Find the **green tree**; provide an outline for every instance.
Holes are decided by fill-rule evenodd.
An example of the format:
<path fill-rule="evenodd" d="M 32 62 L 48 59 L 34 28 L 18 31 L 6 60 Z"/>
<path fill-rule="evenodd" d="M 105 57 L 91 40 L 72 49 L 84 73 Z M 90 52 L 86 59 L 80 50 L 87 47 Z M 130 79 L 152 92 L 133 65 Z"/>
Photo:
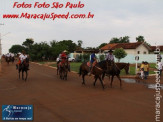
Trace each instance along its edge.
<path fill-rule="evenodd" d="M 78 40 L 78 45 L 77 43 L 78 47 L 82 47 L 83 41 L 82 40 Z"/>
<path fill-rule="evenodd" d="M 99 49 L 105 46 L 106 44 L 107 46 L 107 43 L 103 43 L 101 44 L 99 45 L 101 46 L 98 46 Z"/>
<path fill-rule="evenodd" d="M 56 43 L 62 47 L 62 45 L 65 49 L 63 50 L 66 50 L 71 53 L 75 51 L 77 47 L 77 45 L 71 40 L 62 40 L 64 41 L 60 41 Z"/>
<path fill-rule="evenodd" d="M 119 63 L 121 61 L 119 60 L 127 56 L 127 54 L 123 48 L 119 48 L 115 49 L 115 51 L 113 53 L 118 60 Z"/>
<path fill-rule="evenodd" d="M 120 43 L 129 43 L 130 42 L 129 37 L 130 36 L 123 36 L 125 37 L 120 37 Z"/>
<path fill-rule="evenodd" d="M 90 54 L 83 54 L 82 57 L 82 63 L 83 61 L 86 62 L 90 60 Z"/>
<path fill-rule="evenodd" d="M 115 37 L 111 39 L 109 43 L 120 43 L 119 39 Z"/>
<path fill-rule="evenodd" d="M 129 36 L 126 36 L 118 38 L 115 37 L 111 39 L 109 43 L 129 43 L 130 42 L 129 38 L 131 38 Z"/>
<path fill-rule="evenodd" d="M 24 41 L 22 45 L 23 45 L 27 48 L 29 49 L 30 47 L 34 42 L 35 41 L 31 38 L 27 38 L 26 41 Z"/>
<path fill-rule="evenodd" d="M 43 58 L 43 57 L 47 60 L 49 60 L 51 55 L 50 48 L 50 47 L 46 42 L 42 42 L 40 43 L 36 43 L 29 48 L 31 48 L 29 52 L 30 56 L 32 60 L 42 60 Z"/>
<path fill-rule="evenodd" d="M 137 38 L 136 36 L 136 41 L 139 42 L 144 42 L 146 45 L 151 46 L 148 42 L 145 41 L 144 36 L 138 36 Z"/>
<path fill-rule="evenodd" d="M 137 38 L 136 36 L 136 41 L 139 42 L 145 42 L 144 36 L 138 36 Z"/>
<path fill-rule="evenodd" d="M 100 55 L 99 60 L 100 58 L 100 62 L 101 61 L 105 60 L 105 55 Z"/>
<path fill-rule="evenodd" d="M 26 52 L 26 48 L 20 45 L 12 45 L 12 46 L 9 50 L 9 52 L 17 54 L 18 53 L 23 51 L 21 50 L 25 50 Z"/>

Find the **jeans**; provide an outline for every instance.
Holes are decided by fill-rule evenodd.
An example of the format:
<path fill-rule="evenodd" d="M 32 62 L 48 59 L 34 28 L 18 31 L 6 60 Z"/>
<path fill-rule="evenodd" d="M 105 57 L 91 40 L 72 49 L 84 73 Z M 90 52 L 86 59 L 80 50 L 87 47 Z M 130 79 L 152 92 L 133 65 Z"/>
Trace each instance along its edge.
<path fill-rule="evenodd" d="M 149 75 L 148 71 L 144 71 L 144 79 L 147 79 L 148 73 Z"/>

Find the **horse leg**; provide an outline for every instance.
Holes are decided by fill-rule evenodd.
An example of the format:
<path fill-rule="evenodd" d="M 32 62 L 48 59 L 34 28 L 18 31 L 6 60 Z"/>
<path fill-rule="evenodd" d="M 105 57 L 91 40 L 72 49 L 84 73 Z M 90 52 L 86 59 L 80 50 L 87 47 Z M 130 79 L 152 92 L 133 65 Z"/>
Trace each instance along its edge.
<path fill-rule="evenodd" d="M 19 73 L 19 80 L 20 78 L 20 69 L 18 73 Z"/>
<path fill-rule="evenodd" d="M 104 85 L 102 80 L 101 77 L 102 76 L 98 76 L 99 79 L 102 85 L 102 86 L 104 90 Z"/>
<path fill-rule="evenodd" d="M 110 86 L 112 87 L 112 83 L 114 78 L 114 75 L 112 75 Z"/>
<path fill-rule="evenodd" d="M 24 80 L 24 71 L 22 69 L 22 80 Z"/>
<path fill-rule="evenodd" d="M 117 75 L 118 80 L 119 78 L 120 83 L 120 87 L 122 87 L 122 84 L 120 76 L 121 75 Z"/>
<path fill-rule="evenodd" d="M 93 84 L 95 87 L 96 82 L 98 78 L 99 77 L 95 76 L 95 80 Z"/>
<path fill-rule="evenodd" d="M 85 74 L 82 74 L 82 78 L 83 80 L 82 84 L 85 85 Z"/>
<path fill-rule="evenodd" d="M 57 64 L 57 66 L 57 74 L 58 76 L 58 71 L 59 69 Z"/>
<path fill-rule="evenodd" d="M 29 72 L 25 71 L 26 72 L 26 76 L 25 81 L 27 80 L 28 73 Z"/>
<path fill-rule="evenodd" d="M 102 80 L 104 80 L 105 74 L 104 72 L 102 75 Z"/>

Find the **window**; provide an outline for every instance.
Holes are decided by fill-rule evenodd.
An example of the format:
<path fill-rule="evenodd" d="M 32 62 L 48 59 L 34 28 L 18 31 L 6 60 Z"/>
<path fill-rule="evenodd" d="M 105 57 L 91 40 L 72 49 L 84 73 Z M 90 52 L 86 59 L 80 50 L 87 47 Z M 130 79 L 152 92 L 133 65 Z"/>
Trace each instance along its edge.
<path fill-rule="evenodd" d="M 140 51 L 137 51 L 137 54 L 140 54 Z"/>
<path fill-rule="evenodd" d="M 145 50 L 144 53 L 145 54 L 147 54 Z"/>

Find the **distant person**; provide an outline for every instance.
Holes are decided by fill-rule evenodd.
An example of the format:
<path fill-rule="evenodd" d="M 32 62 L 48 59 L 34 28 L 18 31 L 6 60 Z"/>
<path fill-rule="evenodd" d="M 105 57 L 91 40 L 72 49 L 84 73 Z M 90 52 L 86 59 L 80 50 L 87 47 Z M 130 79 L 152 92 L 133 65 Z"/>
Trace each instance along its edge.
<path fill-rule="evenodd" d="M 144 62 L 144 68 L 143 66 L 144 70 L 144 79 L 147 79 L 149 70 L 149 66 L 147 62 Z"/>
<path fill-rule="evenodd" d="M 141 78 L 141 71 L 140 66 L 137 66 L 136 72 L 136 76 L 137 78 Z"/>
<path fill-rule="evenodd" d="M 14 54 L 12 53 L 10 54 L 13 59 L 14 55 Z"/>
<path fill-rule="evenodd" d="M 89 71 L 88 75 L 90 76 L 92 73 L 93 68 L 97 62 L 95 52 L 94 50 L 92 54 L 91 53 L 91 57 L 90 64 Z"/>
<path fill-rule="evenodd" d="M 7 53 L 6 56 L 7 57 L 9 58 L 11 56 L 10 53 Z"/>
<path fill-rule="evenodd" d="M 163 68 L 163 62 L 162 64 L 161 59 L 158 63 L 158 69 L 160 77 L 161 77 Z"/>
<path fill-rule="evenodd" d="M 140 67 L 141 77 L 141 79 L 144 79 L 144 61 L 142 61 L 142 63 Z"/>

